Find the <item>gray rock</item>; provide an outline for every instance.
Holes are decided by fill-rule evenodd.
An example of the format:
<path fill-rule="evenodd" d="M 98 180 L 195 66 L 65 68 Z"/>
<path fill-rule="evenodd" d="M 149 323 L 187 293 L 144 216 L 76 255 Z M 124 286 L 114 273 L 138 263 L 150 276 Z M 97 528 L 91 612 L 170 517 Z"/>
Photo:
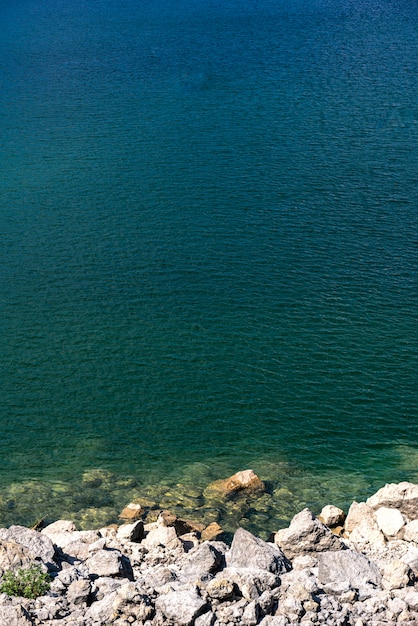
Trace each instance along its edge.
<path fill-rule="evenodd" d="M 126 579 L 106 577 L 101 577 L 94 580 L 92 587 L 92 593 L 95 597 L 96 601 L 103 600 L 107 596 L 117 591 L 126 581 Z"/>
<path fill-rule="evenodd" d="M 144 539 L 143 538 L 142 545 L 145 546 L 149 551 L 156 547 L 163 546 L 172 549 L 182 547 L 182 543 L 178 538 L 174 527 L 159 526 L 150 530 Z"/>
<path fill-rule="evenodd" d="M 219 623 L 223 625 L 224 624 L 241 624 L 243 614 L 248 602 L 244 597 L 234 602 L 223 603 L 219 605 L 215 608 L 215 612 L 217 620 L 215 623 L 215 626 Z"/>
<path fill-rule="evenodd" d="M 204 542 L 204 543 L 193 549 L 189 552 L 183 570 L 186 575 L 191 576 L 200 577 L 217 571 L 223 562 L 223 555 L 212 545 L 208 542 Z"/>
<path fill-rule="evenodd" d="M 116 536 L 118 540 L 126 540 L 136 542 L 138 542 L 142 540 L 144 536 L 144 525 L 142 519 L 133 523 L 127 523 L 122 525 L 118 528 Z"/>
<path fill-rule="evenodd" d="M 245 607 L 240 623 L 244 626 L 254 626 L 258 623 L 259 613 L 259 607 L 254 600 Z"/>
<path fill-rule="evenodd" d="M 130 566 L 129 559 L 118 550 L 112 549 L 114 550 L 100 550 L 91 556 L 86 561 L 86 565 L 92 575 L 96 575 L 98 577 L 121 577 L 132 578 L 132 571 Z"/>
<path fill-rule="evenodd" d="M 227 557 L 227 561 L 228 567 L 245 568 L 253 568 L 262 569 L 274 573 L 282 573 L 291 569 L 291 564 L 278 546 L 266 542 L 261 539 L 256 537 L 241 527 L 236 532 L 233 539 L 230 551 Z"/>
<path fill-rule="evenodd" d="M 232 596 L 234 591 L 234 585 L 230 580 L 221 577 L 210 580 L 206 586 L 206 591 L 210 598 L 221 600 L 224 600 Z"/>
<path fill-rule="evenodd" d="M 2 606 L 0 612 L 0 626 L 31 626 L 33 622 L 30 619 L 28 614 L 26 610 L 21 606 Z"/>
<path fill-rule="evenodd" d="M 87 602 L 89 598 L 91 590 L 91 584 L 90 580 L 82 579 L 80 580 L 76 580 L 69 585 L 67 593 L 67 598 L 69 602 L 75 605 L 82 604 Z"/>
<path fill-rule="evenodd" d="M 151 616 L 154 610 L 149 597 L 145 594 L 141 593 L 139 587 L 132 582 L 130 582 L 123 585 L 117 590 L 113 603 L 113 608 L 116 615 L 122 615 L 127 618 L 134 618 L 139 621 L 145 621 Z"/>
<path fill-rule="evenodd" d="M 183 591 L 174 591 L 158 597 L 155 603 L 156 608 L 169 620 L 173 621 L 181 626 L 188 626 L 192 624 L 196 617 L 203 613 L 207 605 L 206 601 L 199 596 L 195 590 L 187 590 Z"/>
<path fill-rule="evenodd" d="M 7 529 L 5 528 L 0 529 L 0 542 L 14 542 L 24 547 L 37 559 L 41 561 L 50 567 L 55 568 L 55 565 L 53 561 L 55 553 L 55 548 L 50 538 L 36 531 L 20 526 L 15 525 Z"/>
<path fill-rule="evenodd" d="M 362 590 L 366 587 L 380 587 L 381 583 L 381 575 L 377 566 L 373 563 L 364 555 L 350 550 L 344 550 L 345 551 L 327 552 L 319 555 L 318 580 L 320 585 L 325 585 L 348 582 L 352 589 Z"/>
<path fill-rule="evenodd" d="M 278 531 L 275 536 L 275 543 L 280 546 L 286 556 L 291 559 L 299 555 L 315 552 L 334 551 L 343 550 L 345 546 L 342 541 L 329 530 L 320 520 L 315 517 L 309 509 L 305 509 L 293 518 L 289 528 Z"/>
<path fill-rule="evenodd" d="M 194 626 L 213 626 L 214 623 L 216 618 L 215 614 L 211 611 L 208 611 L 199 616 L 195 619 Z"/>
<path fill-rule="evenodd" d="M 91 622 L 95 625 L 109 624 L 113 623 L 114 615 L 113 603 L 116 596 L 116 592 L 113 592 L 106 595 L 100 600 L 93 602 L 91 606 L 85 611 L 85 618 L 86 624 L 90 625 Z"/>
<path fill-rule="evenodd" d="M 228 567 L 215 576 L 215 580 L 225 580 L 236 585 L 240 593 L 246 600 L 251 601 L 258 598 L 262 593 L 276 588 L 280 583 L 280 579 L 278 575 L 261 569 L 238 568 Z"/>
<path fill-rule="evenodd" d="M 0 544 L 0 576 L 5 571 L 10 569 L 14 570 L 19 568 L 28 566 L 35 561 L 35 555 L 24 547 L 14 542 L 2 542 Z"/>
<path fill-rule="evenodd" d="M 270 615 L 266 616 L 259 622 L 259 626 L 288 626 L 288 622 L 284 616 L 268 616 Z"/>
<path fill-rule="evenodd" d="M 69 614 L 70 612 L 67 599 L 63 597 L 45 596 L 41 596 L 34 601 L 35 609 L 31 608 L 31 616 L 34 616 L 42 622 L 48 619 L 61 619 Z"/>

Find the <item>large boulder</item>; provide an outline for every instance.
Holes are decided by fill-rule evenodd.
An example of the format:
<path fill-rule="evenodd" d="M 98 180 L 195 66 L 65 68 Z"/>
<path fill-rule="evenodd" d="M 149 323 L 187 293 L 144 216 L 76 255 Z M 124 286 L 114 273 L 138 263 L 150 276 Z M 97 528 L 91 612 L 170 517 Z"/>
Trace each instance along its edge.
<path fill-rule="evenodd" d="M 237 567 L 227 567 L 216 575 L 215 580 L 219 580 L 224 587 L 228 582 L 235 586 L 239 591 L 239 595 L 250 601 L 258 599 L 264 592 L 274 589 L 280 585 L 280 576 L 264 569 L 255 568 Z"/>
<path fill-rule="evenodd" d="M 0 574 L 1 576 L 5 570 L 14 570 L 19 568 L 26 567 L 33 563 L 36 559 L 35 555 L 22 546 L 14 542 L 0 542 Z"/>
<path fill-rule="evenodd" d="M 19 544 L 23 549 L 27 550 L 34 559 L 41 561 L 46 565 L 53 568 L 55 567 L 54 560 L 55 548 L 50 538 L 34 530 L 29 529 L 22 526 L 14 525 L 7 529 L 5 528 L 0 529 L 0 542 L 9 542 Z"/>
<path fill-rule="evenodd" d="M 28 614 L 26 610 L 21 606 L 6 606 L 2 605 L 0 612 L 0 626 L 31 626 L 33 623 Z"/>
<path fill-rule="evenodd" d="M 194 590 L 185 590 L 181 591 L 173 591 L 158 597 L 155 603 L 156 609 L 161 612 L 166 619 L 172 621 L 180 626 L 188 626 L 192 624 L 197 616 L 204 612 L 207 605 L 206 601 Z"/>
<path fill-rule="evenodd" d="M 366 587 L 380 587 L 382 578 L 378 567 L 365 556 L 363 554 L 349 550 L 340 551 L 324 552 L 318 556 L 318 580 L 319 584 L 336 586 L 340 583 L 347 583 L 351 589 L 362 590 Z"/>
<path fill-rule="evenodd" d="M 86 560 L 86 565 L 91 575 L 97 577 L 111 577 L 132 578 L 132 569 L 128 558 L 122 554 L 119 550 L 113 549 L 104 549 L 98 551 Z"/>
<path fill-rule="evenodd" d="M 310 510 L 306 508 L 292 519 L 290 526 L 286 529 L 279 530 L 275 535 L 275 542 L 281 549 L 286 556 L 291 559 L 299 555 L 317 552 L 332 551 L 343 550 L 345 547 L 344 543 L 325 526 L 319 519 L 314 516 Z"/>
<path fill-rule="evenodd" d="M 402 482 L 398 484 L 387 484 L 373 495 L 367 499 L 367 505 L 375 510 L 381 507 L 387 507 L 397 509 L 411 520 L 418 518 L 418 485 L 407 482 Z"/>
<path fill-rule="evenodd" d="M 175 528 L 172 526 L 158 526 L 150 530 L 142 541 L 142 545 L 149 550 L 163 546 L 169 549 L 174 549 L 182 546 L 181 542 L 178 538 Z"/>
<path fill-rule="evenodd" d="M 212 574 L 220 568 L 224 561 L 223 554 L 216 549 L 210 542 L 205 542 L 191 550 L 188 554 L 182 571 L 188 576 L 199 577 Z"/>
<path fill-rule="evenodd" d="M 353 502 L 349 509 L 344 527 L 345 534 L 349 536 L 350 544 L 360 550 L 368 549 L 374 547 L 384 548 L 385 544 L 385 538 L 376 521 L 375 513 L 369 505 L 363 502 L 361 503 Z"/>
<path fill-rule="evenodd" d="M 240 527 L 236 532 L 233 539 L 230 551 L 227 556 L 227 561 L 228 567 L 243 568 L 253 568 L 266 570 L 275 574 L 286 572 L 291 568 L 291 564 L 278 546 L 272 543 L 268 543 L 253 535 L 248 531 Z"/>

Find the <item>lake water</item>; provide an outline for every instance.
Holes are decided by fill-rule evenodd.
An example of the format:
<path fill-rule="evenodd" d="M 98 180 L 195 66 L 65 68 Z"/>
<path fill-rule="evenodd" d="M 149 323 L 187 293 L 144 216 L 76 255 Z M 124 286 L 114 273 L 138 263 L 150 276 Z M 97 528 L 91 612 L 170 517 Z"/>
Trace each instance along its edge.
<path fill-rule="evenodd" d="M 149 507 L 176 507 L 181 513 L 258 530 L 273 530 L 306 504 L 316 510 L 330 502 L 345 507 L 354 498 L 362 499 L 388 481 L 418 480 L 418 396 L 416 378 L 418 359 L 418 148 L 418 5 L 412 0 L 244 0 L 53 0 L 8 0 L 1 5 L 0 68 L 0 261 L 1 265 L 0 524 L 73 516 L 81 525 L 106 522 L 131 498 L 149 498 Z M 227 505 L 206 500 L 202 491 L 209 482 L 250 466 L 267 482 L 268 493 L 256 503 L 239 499 Z"/>

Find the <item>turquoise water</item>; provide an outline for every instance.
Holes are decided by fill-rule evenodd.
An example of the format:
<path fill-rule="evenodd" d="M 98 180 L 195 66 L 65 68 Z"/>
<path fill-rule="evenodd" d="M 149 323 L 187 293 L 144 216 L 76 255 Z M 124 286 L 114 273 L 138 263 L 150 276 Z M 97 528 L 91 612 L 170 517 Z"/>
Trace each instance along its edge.
<path fill-rule="evenodd" d="M 330 500 L 344 506 L 354 497 L 363 498 L 386 481 L 418 478 L 416 369 L 418 353 L 417 30 L 418 6 L 410 0 L 320 0 L 142 1 L 23 0 L 2 4 L 0 47 L 0 153 L 1 313 L 0 522 L 7 523 L 101 507 L 104 519 L 130 496 L 152 495 L 157 503 L 178 504 L 178 495 L 161 497 L 160 488 L 205 483 L 251 466 L 269 483 L 270 512 L 278 523 L 305 502 L 317 508 Z M 100 489 L 85 487 L 84 471 L 106 469 Z M 250 509 L 233 517 L 256 528 L 267 522 Z M 285 512 L 280 509 L 280 486 L 289 490 Z"/>

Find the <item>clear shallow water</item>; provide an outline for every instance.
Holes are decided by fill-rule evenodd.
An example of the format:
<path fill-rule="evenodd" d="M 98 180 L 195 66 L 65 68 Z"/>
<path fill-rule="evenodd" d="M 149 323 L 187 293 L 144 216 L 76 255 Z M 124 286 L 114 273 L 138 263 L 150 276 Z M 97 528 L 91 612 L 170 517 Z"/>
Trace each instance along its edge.
<path fill-rule="evenodd" d="M 332 500 L 341 506 L 386 482 L 416 477 L 418 316 L 417 263 L 417 7 L 414 2 L 368 1 L 150 2 L 58 2 L 29 0 L 1 6 L 0 77 L 1 388 L 0 511 L 3 520 L 32 522 L 32 518 L 100 506 L 108 514 L 126 498 L 168 485 L 204 483 L 250 465 L 271 483 L 270 491 L 290 484 L 285 508 L 288 516 L 305 502 L 315 507 Z M 86 488 L 82 473 L 98 467 L 131 479 L 123 488 L 107 475 L 99 490 Z M 246 510 L 234 516 L 257 528 L 267 521 Z M 273 497 L 277 523 L 286 516 L 278 495 Z"/>

